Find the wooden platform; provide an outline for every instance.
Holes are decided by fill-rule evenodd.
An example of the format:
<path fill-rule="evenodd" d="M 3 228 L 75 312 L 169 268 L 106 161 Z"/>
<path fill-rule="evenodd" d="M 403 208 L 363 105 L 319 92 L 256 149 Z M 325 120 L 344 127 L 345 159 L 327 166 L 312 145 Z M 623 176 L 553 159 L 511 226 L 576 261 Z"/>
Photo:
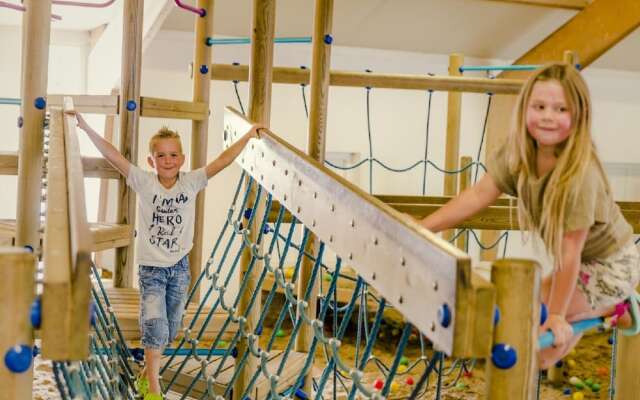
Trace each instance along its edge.
<path fill-rule="evenodd" d="M 130 288 L 121 288 L 105 287 L 107 295 L 115 313 L 124 336 L 128 340 L 140 340 L 139 314 L 139 303 L 140 297 L 138 289 Z M 217 311 L 208 324 L 202 338 L 204 340 L 212 340 L 219 332 L 228 315 L 226 312 Z M 185 315 L 183 326 L 188 326 L 193 319 L 198 305 L 190 302 Z M 195 334 L 199 331 L 208 315 L 210 308 L 204 307 L 193 330 Z M 236 324 L 232 323 L 228 325 L 223 337 L 226 338 L 236 332 Z M 106 285 L 110 285 L 107 280 Z"/>
<path fill-rule="evenodd" d="M 114 248 L 128 246 L 133 239 L 132 231 L 129 225 L 121 225 L 109 223 L 95 223 L 89 223 L 89 227 L 92 237 L 92 244 L 89 249 L 93 252 Z M 0 243 L 6 245 L 12 246 L 14 242 L 16 230 L 16 220 L 0 219 Z M 43 227 L 40 228 L 41 240 L 42 240 Z"/>
<path fill-rule="evenodd" d="M 294 383 L 305 362 L 306 353 L 290 352 L 284 369 L 278 383 L 278 390 L 283 391 Z M 183 393 L 201 370 L 201 364 L 192 357 L 179 374 L 171 388 L 172 391 Z M 231 381 L 234 371 L 235 359 L 228 357 L 214 383 L 214 390 L 216 395 L 223 395 L 227 387 L 227 383 Z M 261 373 L 249 396 L 253 400 L 266 399 L 269 393 L 269 381 Z M 205 379 L 198 379 L 187 396 L 201 399 L 206 391 L 206 383 Z M 177 370 L 183 361 L 184 357 L 176 357 L 171 365 L 163 375 L 163 382 L 168 383 L 175 375 Z M 283 353 L 279 351 L 271 351 L 272 356 L 268 363 L 268 370 L 272 373 L 276 372 L 281 362 Z M 222 357 L 214 357 L 207 368 L 207 373 L 211 374 L 219 368 Z"/>

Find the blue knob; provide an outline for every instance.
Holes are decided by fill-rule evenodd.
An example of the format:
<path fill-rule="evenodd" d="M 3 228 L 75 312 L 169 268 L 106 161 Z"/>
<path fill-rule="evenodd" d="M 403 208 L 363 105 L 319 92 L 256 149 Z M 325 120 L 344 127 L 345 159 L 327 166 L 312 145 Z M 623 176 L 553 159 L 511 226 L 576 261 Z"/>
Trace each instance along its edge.
<path fill-rule="evenodd" d="M 246 219 L 250 219 L 252 214 L 252 208 L 246 208 L 244 212 L 244 218 Z"/>
<path fill-rule="evenodd" d="M 237 347 L 234 347 L 231 352 L 231 354 L 233 358 L 237 358 L 238 356 L 238 351 Z"/>
<path fill-rule="evenodd" d="M 208 66 L 204 64 L 200 66 L 200 73 L 203 74 L 207 74 L 209 70 Z"/>
<path fill-rule="evenodd" d="M 35 345 L 34 345 L 32 349 L 33 358 L 37 357 L 40 353 L 41 353 L 40 348 Z"/>
<path fill-rule="evenodd" d="M 500 311 L 497 305 L 494 308 L 494 326 L 495 326 L 499 323 L 500 319 Z"/>
<path fill-rule="evenodd" d="M 491 358 L 493 363 L 497 368 L 502 369 L 508 369 L 514 366 L 517 361 L 517 354 L 516 350 L 509 345 L 505 344 L 495 344 L 492 349 L 492 354 Z"/>
<path fill-rule="evenodd" d="M 144 349 L 142 348 L 131 348 L 130 351 L 131 356 L 137 361 L 141 362 L 144 361 Z"/>
<path fill-rule="evenodd" d="M 448 328 L 451 322 L 451 311 L 449 306 L 445 303 L 439 308 L 438 313 L 437 313 L 440 324 L 443 328 Z"/>
<path fill-rule="evenodd" d="M 269 234 L 272 230 L 269 225 L 264 225 L 263 232 L 265 234 Z"/>
<path fill-rule="evenodd" d="M 32 348 L 29 346 L 23 344 L 21 345 L 17 345 L 8 350 L 5 355 L 4 359 L 6 367 L 11 371 L 15 373 L 21 373 L 26 371 L 30 368 L 33 357 L 32 352 Z"/>
<path fill-rule="evenodd" d="M 46 100 L 42 97 L 37 97 L 34 101 L 34 105 L 37 109 L 41 110 L 45 109 L 46 105 Z"/>
<path fill-rule="evenodd" d="M 206 46 L 211 47 L 213 44 L 213 39 L 211 37 L 207 37 L 205 40 L 205 42 Z"/>
<path fill-rule="evenodd" d="M 572 392 L 570 388 L 565 388 L 563 391 L 563 395 L 567 395 L 567 396 L 571 394 Z"/>
<path fill-rule="evenodd" d="M 129 100 L 126 105 L 127 110 L 130 111 L 134 111 L 137 107 L 137 105 L 135 101 L 133 100 Z"/>
<path fill-rule="evenodd" d="M 323 39 L 325 43 L 329 45 L 332 44 L 333 40 L 332 36 L 328 34 L 326 34 Z"/>
<path fill-rule="evenodd" d="M 263 329 L 262 325 L 260 325 L 256 327 L 255 332 L 256 335 L 259 336 L 262 334 L 263 330 Z"/>
<path fill-rule="evenodd" d="M 540 325 L 543 325 L 546 321 L 548 317 L 548 310 L 546 304 L 542 303 L 541 302 Z"/>
<path fill-rule="evenodd" d="M 30 310 L 30 321 L 34 329 L 40 329 L 42 320 L 42 314 L 41 297 L 39 296 L 33 300 Z"/>

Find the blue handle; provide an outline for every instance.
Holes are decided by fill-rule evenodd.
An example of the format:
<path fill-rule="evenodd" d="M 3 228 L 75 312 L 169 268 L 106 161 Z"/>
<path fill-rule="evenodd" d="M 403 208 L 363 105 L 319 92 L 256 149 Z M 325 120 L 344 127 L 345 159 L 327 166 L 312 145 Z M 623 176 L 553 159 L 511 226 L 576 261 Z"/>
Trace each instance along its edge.
<path fill-rule="evenodd" d="M 573 335 L 576 335 L 597 327 L 603 324 L 605 318 L 599 317 L 597 318 L 587 319 L 576 322 L 572 324 Z M 540 336 L 538 343 L 540 349 L 544 349 L 552 346 L 554 340 L 554 336 L 552 332 L 548 331 Z"/>

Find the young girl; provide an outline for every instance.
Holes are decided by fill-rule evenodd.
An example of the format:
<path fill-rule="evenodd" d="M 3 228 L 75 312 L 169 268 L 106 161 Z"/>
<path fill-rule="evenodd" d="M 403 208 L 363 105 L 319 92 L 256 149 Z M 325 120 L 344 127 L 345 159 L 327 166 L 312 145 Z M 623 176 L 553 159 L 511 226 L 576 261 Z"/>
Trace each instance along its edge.
<path fill-rule="evenodd" d="M 591 106 L 587 86 L 577 70 L 566 64 L 551 64 L 536 71 L 525 83 L 518 98 L 515 115 L 508 141 L 488 158 L 488 172 L 478 183 L 420 222 L 434 232 L 450 228 L 492 204 L 503 192 L 517 198 L 519 228 L 540 234 L 547 251 L 555 258 L 553 272 L 542 282 L 542 298 L 548 308 L 549 316 L 541 328 L 542 332 L 549 330 L 555 335 L 554 346 L 540 352 L 540 368 L 547 368 L 568 353 L 581 337 L 573 334 L 569 322 L 593 317 L 612 315 L 616 305 L 634 296 L 640 277 L 640 256 L 633 242 L 631 226 L 627 223 L 613 199 L 610 186 L 594 147 L 591 136 Z M 619 326 L 629 326 L 631 319 L 627 312 L 619 321 Z"/>

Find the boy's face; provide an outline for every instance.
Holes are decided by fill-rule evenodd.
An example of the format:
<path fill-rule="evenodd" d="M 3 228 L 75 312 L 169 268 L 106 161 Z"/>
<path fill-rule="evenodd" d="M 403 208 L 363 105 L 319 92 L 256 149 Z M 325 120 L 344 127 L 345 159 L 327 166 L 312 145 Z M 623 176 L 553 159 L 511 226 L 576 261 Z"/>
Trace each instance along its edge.
<path fill-rule="evenodd" d="M 180 142 L 176 139 L 160 139 L 155 142 L 153 154 L 147 157 L 149 165 L 155 169 L 160 178 L 171 179 L 175 178 L 178 174 L 180 169 L 184 163 L 185 157 L 181 150 Z"/>

